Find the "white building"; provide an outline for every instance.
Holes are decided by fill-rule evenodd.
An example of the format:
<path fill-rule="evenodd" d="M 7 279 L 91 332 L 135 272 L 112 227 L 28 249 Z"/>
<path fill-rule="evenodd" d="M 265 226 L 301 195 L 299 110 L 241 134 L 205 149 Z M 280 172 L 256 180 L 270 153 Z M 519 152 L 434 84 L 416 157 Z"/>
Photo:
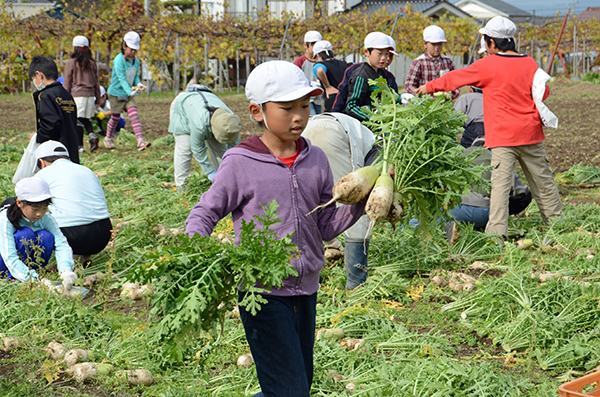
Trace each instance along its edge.
<path fill-rule="evenodd" d="M 256 17 L 258 11 L 268 8 L 270 12 L 274 14 L 274 17 L 279 17 L 284 13 L 292 13 L 296 16 L 302 18 L 314 15 L 316 4 L 321 3 L 323 13 L 330 14 L 337 12 L 341 12 L 360 2 L 355 0 L 322 0 L 319 2 L 316 0 L 201 0 L 202 8 L 203 12 L 207 12 L 214 16 L 220 15 L 227 13 L 234 16 L 251 18 Z"/>
<path fill-rule="evenodd" d="M 42 13 L 55 8 L 57 5 L 54 1 L 46 0 L 4 0 L 4 2 L 0 1 L 0 8 L 4 8 L 8 13 L 10 15 L 16 18 L 23 19 Z"/>

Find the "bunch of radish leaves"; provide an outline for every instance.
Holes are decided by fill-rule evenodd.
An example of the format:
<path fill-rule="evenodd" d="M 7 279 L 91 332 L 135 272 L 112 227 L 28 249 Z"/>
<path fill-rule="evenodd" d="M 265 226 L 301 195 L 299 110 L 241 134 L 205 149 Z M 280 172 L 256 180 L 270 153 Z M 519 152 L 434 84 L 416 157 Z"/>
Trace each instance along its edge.
<path fill-rule="evenodd" d="M 290 234 L 280 239 L 271 227 L 282 221 L 277 216 L 277 203 L 273 201 L 266 206 L 264 215 L 258 215 L 250 222 L 243 221 L 240 232 L 240 245 L 223 244 L 213 238 L 196 235 L 190 238 L 186 235 L 173 236 L 173 240 L 169 246 L 164 246 L 146 254 L 146 263 L 134 270 L 127 279 L 151 284 L 156 292 L 153 296 L 150 316 L 158 320 L 151 328 L 154 342 L 161 347 L 161 355 L 169 362 L 181 361 L 186 348 L 191 345 L 201 332 L 214 330 L 228 312 L 237 304 L 238 284 L 245 293 L 239 304 L 254 315 L 267 302 L 261 294 L 267 294 L 271 288 L 281 287 L 285 278 L 298 275 L 290 263 L 290 258 L 296 254 L 296 246 L 292 244 Z"/>
<path fill-rule="evenodd" d="M 378 142 L 382 148 L 379 161 L 386 169 L 390 164 L 394 170 L 394 190 L 401 194 L 405 212 L 405 219 L 418 219 L 419 228 L 428 235 L 428 226 L 432 221 L 451 217 L 448 211 L 461 203 L 461 196 L 469 193 L 473 187 L 488 187 L 490 183 L 482 178 L 482 174 L 488 167 L 475 165 L 473 161 L 480 151 L 475 151 L 467 156 L 462 155 L 464 149 L 456 140 L 456 136 L 461 133 L 466 116 L 462 113 L 454 110 L 452 103 L 441 97 L 434 100 L 430 97 L 414 97 L 406 106 L 398 103 L 398 94 L 389 88 L 384 78 L 369 81 L 375 88 L 372 94 L 372 106 L 368 112 L 369 120 L 363 123 L 379 138 Z"/>

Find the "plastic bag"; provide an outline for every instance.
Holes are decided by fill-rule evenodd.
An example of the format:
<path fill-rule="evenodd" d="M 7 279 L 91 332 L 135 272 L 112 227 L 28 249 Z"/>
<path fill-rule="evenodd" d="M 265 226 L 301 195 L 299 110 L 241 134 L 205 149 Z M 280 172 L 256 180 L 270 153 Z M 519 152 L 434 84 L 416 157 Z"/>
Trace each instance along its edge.
<path fill-rule="evenodd" d="M 24 149 L 24 153 L 21 159 L 17 169 L 12 180 L 13 184 L 15 184 L 22 179 L 30 177 L 34 175 L 37 167 L 35 155 L 35 152 L 40 145 L 36 140 L 38 134 L 34 134 L 31 138 L 29 143 L 26 149 Z"/>

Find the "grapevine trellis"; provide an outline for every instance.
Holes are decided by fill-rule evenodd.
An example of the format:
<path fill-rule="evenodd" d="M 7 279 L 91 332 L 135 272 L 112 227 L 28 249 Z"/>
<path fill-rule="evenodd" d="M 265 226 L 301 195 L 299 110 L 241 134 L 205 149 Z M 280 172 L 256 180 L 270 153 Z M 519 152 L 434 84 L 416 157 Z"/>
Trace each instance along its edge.
<path fill-rule="evenodd" d="M 246 75 L 252 66 L 264 59 L 278 58 L 291 60 L 304 52 L 301 39 L 307 30 L 318 30 L 331 42 L 337 55 L 354 55 L 361 47 L 365 35 L 371 31 L 392 32 L 397 44 L 397 51 L 414 57 L 423 50 L 421 30 L 434 22 L 445 30 L 448 39 L 444 52 L 448 55 L 468 56 L 473 50 L 480 24 L 474 19 L 447 17 L 436 20 L 415 12 L 408 5 L 400 17 L 385 8 L 367 15 L 360 9 L 351 12 L 305 18 L 289 13 L 276 17 L 267 10 L 259 11 L 255 18 L 225 14 L 214 18 L 207 14 L 197 15 L 173 13 L 159 3 L 149 18 L 138 0 L 118 0 L 113 8 L 104 11 L 78 10 L 76 14 L 66 13 L 62 19 L 56 19 L 44 14 L 25 19 L 11 17 L 7 10 L 0 10 L 0 91 L 26 89 L 28 59 L 38 54 L 55 57 L 60 70 L 70 55 L 72 37 L 81 34 L 89 38 L 91 47 L 101 68 L 109 72 L 112 59 L 119 52 L 123 34 L 130 30 L 137 30 L 142 37 L 142 46 L 138 55 L 148 63 L 154 83 L 181 86 L 180 72 L 172 75 L 173 65 L 182 66 L 184 84 L 190 73 L 205 80 L 214 77 L 200 71 L 205 70 L 210 60 L 218 60 L 214 75 L 220 76 L 220 83 L 238 80 L 241 67 Z M 559 17 L 543 26 L 519 25 L 519 42 L 521 51 L 538 58 L 540 63 L 547 62 L 547 54 L 555 45 L 562 21 Z M 574 47 L 597 53 L 600 40 L 600 20 L 578 21 L 570 18 L 559 48 L 559 53 L 571 53 Z M 578 40 L 572 40 L 576 33 Z"/>

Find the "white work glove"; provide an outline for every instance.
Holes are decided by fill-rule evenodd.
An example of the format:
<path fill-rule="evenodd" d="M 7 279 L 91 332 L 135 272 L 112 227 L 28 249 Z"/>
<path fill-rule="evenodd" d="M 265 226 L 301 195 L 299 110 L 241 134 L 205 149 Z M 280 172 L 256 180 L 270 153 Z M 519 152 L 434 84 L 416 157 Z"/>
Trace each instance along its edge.
<path fill-rule="evenodd" d="M 132 91 L 130 95 L 130 97 L 132 97 L 140 94 L 140 91 L 139 87 L 133 90 Z"/>
<path fill-rule="evenodd" d="M 75 281 L 78 277 L 76 273 L 72 271 L 66 270 L 65 270 L 61 272 L 60 276 L 62 280 L 62 283 L 64 287 L 64 291 L 66 291 L 70 290 L 72 286 L 73 286 Z"/>

